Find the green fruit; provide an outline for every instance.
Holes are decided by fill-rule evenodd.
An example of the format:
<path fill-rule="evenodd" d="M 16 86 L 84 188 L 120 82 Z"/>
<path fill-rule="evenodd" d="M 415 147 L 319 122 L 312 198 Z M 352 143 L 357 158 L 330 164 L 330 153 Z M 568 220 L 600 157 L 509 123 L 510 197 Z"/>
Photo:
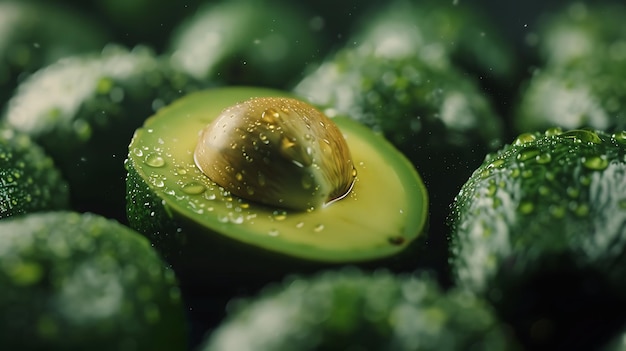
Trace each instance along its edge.
<path fill-rule="evenodd" d="M 543 65 L 552 66 L 558 66 L 567 65 L 573 62 L 581 61 L 603 57 L 624 57 L 626 28 L 623 24 L 623 19 L 626 14 L 626 5 L 617 2 L 609 3 L 587 3 L 575 0 L 558 10 L 544 13 L 537 20 L 536 45 L 535 49 Z"/>
<path fill-rule="evenodd" d="M 504 39 L 490 17 L 484 16 L 472 3 L 461 3 L 454 6 L 436 1 L 409 2 L 405 1 L 393 1 L 386 5 L 377 7 L 361 17 L 354 29 L 353 42 L 360 44 L 365 43 L 375 46 L 375 50 L 379 56 L 403 57 L 416 56 L 433 65 L 445 67 L 452 66 L 461 67 L 465 70 L 473 73 L 482 79 L 502 85 L 508 80 L 515 78 L 518 70 L 518 60 L 511 44 Z"/>
<path fill-rule="evenodd" d="M 202 86 L 188 76 L 173 69 L 150 50 L 140 45 L 131 50 L 116 46 L 108 46 L 101 53 L 68 57 L 44 68 L 24 81 L 8 104 L 4 119 L 14 128 L 29 135 L 47 151 L 61 170 L 70 185 L 72 206 L 77 210 L 95 212 L 123 221 L 125 217 L 124 162 L 128 144 L 135 129 L 139 127 L 148 116 L 178 97 L 195 90 Z"/>
<path fill-rule="evenodd" d="M 104 28 L 72 11 L 45 3 L 30 3 L 26 1 L 1 1 L 0 6 L 0 108 L 4 104 L 5 100 L 9 98 L 19 83 L 36 70 L 66 56 L 79 53 L 100 51 L 109 40 L 109 35 Z"/>
<path fill-rule="evenodd" d="M 49 156 L 26 135 L 0 124 L 0 219 L 37 211 L 67 209 L 69 205 L 69 193 L 67 184 Z"/>
<path fill-rule="evenodd" d="M 393 275 L 383 269 L 371 274 L 352 269 L 323 272 L 311 277 L 293 277 L 280 284 L 272 285 L 254 297 L 231 304 L 226 318 L 207 338 L 199 350 L 208 351 L 237 350 L 415 350 L 516 350 L 516 346 L 489 306 L 481 300 L 459 291 L 442 292 L 431 276 Z"/>
<path fill-rule="evenodd" d="M 199 79 L 222 82 L 228 85 L 250 85 L 283 88 L 290 84 L 304 69 L 307 63 L 316 59 L 321 42 L 309 25 L 309 20 L 301 9 L 286 2 L 266 3 L 244 0 L 203 4 L 194 15 L 187 18 L 173 31 L 168 49 L 173 65 Z"/>
<path fill-rule="evenodd" d="M 318 120 L 292 103 L 262 103 L 264 97 L 290 97 L 287 93 L 275 90 L 233 87 L 208 90 L 190 95 L 161 110 L 137 130 L 130 145 L 127 163 L 128 218 L 131 226 L 151 238 L 162 251 L 181 278 L 181 283 L 211 288 L 214 293 L 238 286 L 258 286 L 289 273 L 348 263 L 380 265 L 399 261 L 398 265 L 411 267 L 421 257 L 412 247 L 418 245 L 426 219 L 427 195 L 419 176 L 409 162 L 383 138 L 351 120 L 337 117 L 334 122 Z M 220 140 L 222 153 L 233 162 L 216 169 L 227 175 L 225 185 L 213 181 L 195 165 L 202 156 L 194 152 L 197 145 L 208 141 Z M 331 204 L 321 205 L 316 200 L 334 180 L 340 177 L 342 166 L 351 166 L 345 170 L 352 184 L 349 192 L 342 191 L 337 201 L 330 195 Z M 230 107 L 243 101 L 250 107 L 249 120 L 231 126 L 229 121 L 239 117 L 238 107 Z M 341 144 L 332 144 L 343 135 L 352 156 L 348 161 L 340 160 L 335 153 Z M 274 197 L 273 193 L 282 193 L 305 206 L 283 207 L 280 196 Z M 199 134 L 212 120 L 223 121 L 212 125 L 217 134 Z M 321 134 L 336 125 L 341 132 L 327 139 Z M 301 117 L 308 125 L 294 133 L 291 129 Z M 232 193 L 238 190 L 249 196 L 237 196 Z M 278 202 L 263 201 L 272 197 Z"/>
<path fill-rule="evenodd" d="M 626 303 L 626 286 L 623 282 L 626 266 L 623 253 L 626 247 L 626 187 L 624 183 L 626 168 L 626 132 L 610 135 L 599 131 L 550 129 L 544 133 L 523 133 L 513 142 L 487 158 L 464 185 L 456 199 L 451 217 L 451 262 L 456 282 L 461 286 L 490 299 L 504 318 L 512 324 L 531 349 L 546 347 L 554 349 L 591 348 L 620 328 L 623 320 L 622 310 Z M 596 324 L 598 319 L 603 321 L 601 328 Z"/>
<path fill-rule="evenodd" d="M 144 237 L 114 221 L 95 215 L 70 212 L 44 212 L 6 219 L 0 222 L 0 337 L 4 348 L 14 350 L 185 350 L 187 334 L 185 316 L 173 271 L 165 268 L 164 263 Z"/>
<path fill-rule="evenodd" d="M 626 107 L 623 102 L 626 98 L 626 84 L 621 78 L 626 72 L 626 29 L 623 25 L 623 19 L 626 14 L 626 8 L 620 4 L 606 5 L 594 5 L 577 2 L 568 6 L 566 10 L 543 17 L 538 30 L 537 36 L 540 40 L 535 49 L 541 57 L 540 66 L 522 86 L 514 114 L 513 126 L 517 132 L 529 132 L 555 127 L 566 129 L 587 128 L 598 129 L 611 132 L 626 129 Z"/>
<path fill-rule="evenodd" d="M 296 85 L 293 92 L 320 107 L 329 116 L 346 116 L 361 123 L 382 134 L 410 159 L 423 178 L 431 197 L 430 229 L 434 234 L 429 241 L 429 253 L 435 266 L 442 267 L 446 264 L 445 220 L 454 197 L 473 169 L 478 166 L 486 153 L 495 149 L 503 135 L 502 122 L 488 99 L 474 82 L 451 66 L 437 67 L 410 52 L 402 51 L 407 44 L 402 33 L 391 30 L 373 40 L 359 42 L 358 47 L 347 47 L 333 55 Z M 393 45 L 399 51 L 376 49 L 386 43 Z"/>

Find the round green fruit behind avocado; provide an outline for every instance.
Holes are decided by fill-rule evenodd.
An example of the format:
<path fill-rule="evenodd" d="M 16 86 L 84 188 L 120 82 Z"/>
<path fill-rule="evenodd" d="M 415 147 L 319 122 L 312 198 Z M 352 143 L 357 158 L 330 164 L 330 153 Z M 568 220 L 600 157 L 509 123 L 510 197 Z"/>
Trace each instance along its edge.
<path fill-rule="evenodd" d="M 0 219 L 32 212 L 50 210 L 69 209 L 69 187 L 52 160 L 39 145 L 35 144 L 26 134 L 19 132 L 3 124 L 0 124 Z"/>
<path fill-rule="evenodd" d="M 284 88 L 293 82 L 294 77 L 299 77 L 308 63 L 320 60 L 320 50 L 325 44 L 322 38 L 310 24 L 307 11 L 286 1 L 279 1 L 260 2 L 251 0 L 209 2 L 201 5 L 195 13 L 184 20 L 174 29 L 168 42 L 167 52 L 174 66 L 199 79 L 222 82 L 227 85 L 249 85 L 280 88 Z"/>
<path fill-rule="evenodd" d="M 292 350 L 394 350 L 400 351 L 453 350 L 518 350 L 516 343 L 507 333 L 506 327 L 500 323 L 491 307 L 486 302 L 471 295 L 457 290 L 443 292 L 434 279 L 428 275 L 394 275 L 383 269 L 370 274 L 352 268 L 333 271 L 326 271 L 309 277 L 291 277 L 280 284 L 273 284 L 255 296 L 234 301 L 230 304 L 227 317 L 207 338 L 199 350 L 206 351 L 238 350 L 242 351 L 261 350 L 283 351 Z"/>
<path fill-rule="evenodd" d="M 513 126 L 518 133 L 541 130 L 557 126 L 565 129 L 590 128 L 613 132 L 626 129 L 626 111 L 625 98 L 626 84 L 622 78 L 626 72 L 626 28 L 623 24 L 626 8 L 623 4 L 587 4 L 580 2 L 574 2 L 558 12 L 549 12 L 539 20 L 536 37 L 539 41 L 534 48 L 539 58 L 539 65 L 530 77 L 523 82 L 513 112 Z"/>
<path fill-rule="evenodd" d="M 513 326 L 520 338 L 531 349 L 592 349 L 623 326 L 623 312 L 626 302 L 626 285 L 623 278 L 626 273 L 626 260 L 623 254 L 626 248 L 626 133 L 609 134 L 592 130 L 577 130 L 565 131 L 555 128 L 542 133 L 525 133 L 497 152 L 489 155 L 463 187 L 456 198 L 451 217 L 451 262 L 456 283 L 465 288 L 486 297 L 495 304 L 501 316 Z"/>
<path fill-rule="evenodd" d="M 12 95 L 14 90 L 26 77 L 42 67 L 52 63 L 63 57 L 79 53 L 94 52 L 99 52 L 110 39 L 110 33 L 96 22 L 73 10 L 52 5 L 48 3 L 10 0 L 0 2 L 0 108 L 4 105 L 5 101 Z"/>
<path fill-rule="evenodd" d="M 160 111 L 137 130 L 130 144 L 127 162 L 127 208 L 130 225 L 150 238 L 173 266 L 182 283 L 200 289 L 209 288 L 214 293 L 238 287 L 258 287 L 287 274 L 349 263 L 377 266 L 384 265 L 413 268 L 420 258 L 419 247 L 423 234 L 428 206 L 427 194 L 420 177 L 408 160 L 381 136 L 347 118 L 329 119 L 307 103 L 292 98 L 285 92 L 260 88 L 231 87 L 207 90 L 188 95 Z"/>
<path fill-rule="evenodd" d="M 146 238 L 117 222 L 92 214 L 81 214 L 73 212 L 39 212 L 0 221 L 0 336 L 3 348 L 10 350 L 87 350 L 184 350 L 187 346 L 187 331 L 185 315 L 174 274 L 165 264 Z"/>
<path fill-rule="evenodd" d="M 71 204 L 73 209 L 98 213 L 125 222 L 124 162 L 128 144 L 135 129 L 157 110 L 180 96 L 204 86 L 183 73 L 176 71 L 151 50 L 143 46 L 138 46 L 130 50 L 117 45 L 109 45 L 99 53 L 67 57 L 38 71 L 21 84 L 9 102 L 3 118 L 10 126 L 28 135 L 45 149 L 54 160 L 70 185 Z"/>

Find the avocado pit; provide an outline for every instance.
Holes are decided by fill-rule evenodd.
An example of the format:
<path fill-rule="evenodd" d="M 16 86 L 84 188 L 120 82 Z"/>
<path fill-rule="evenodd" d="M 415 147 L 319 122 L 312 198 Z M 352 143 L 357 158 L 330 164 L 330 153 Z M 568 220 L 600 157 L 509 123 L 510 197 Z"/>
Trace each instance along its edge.
<path fill-rule="evenodd" d="M 210 179 L 234 195 L 263 204 L 301 211 L 311 211 L 343 198 L 350 193 L 356 178 L 356 172 L 348 146 L 342 133 L 332 120 L 311 105 L 297 99 L 284 97 L 264 97 L 249 99 L 227 108 L 214 120 L 201 131 L 194 152 L 194 163 Z"/>

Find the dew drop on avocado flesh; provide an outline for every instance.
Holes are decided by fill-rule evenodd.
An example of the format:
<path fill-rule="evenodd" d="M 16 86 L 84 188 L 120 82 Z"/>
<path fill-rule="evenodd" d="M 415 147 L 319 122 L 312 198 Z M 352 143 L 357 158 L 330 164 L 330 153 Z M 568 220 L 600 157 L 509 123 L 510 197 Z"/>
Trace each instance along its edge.
<path fill-rule="evenodd" d="M 356 172 L 347 143 L 338 127 L 326 116 L 312 106 L 297 99 L 280 97 L 263 97 L 250 99 L 225 109 L 216 119 L 201 131 L 194 153 L 194 159 L 197 166 L 206 176 L 229 192 L 240 197 L 268 205 L 301 211 L 319 208 L 343 198 L 350 193 L 356 178 Z"/>

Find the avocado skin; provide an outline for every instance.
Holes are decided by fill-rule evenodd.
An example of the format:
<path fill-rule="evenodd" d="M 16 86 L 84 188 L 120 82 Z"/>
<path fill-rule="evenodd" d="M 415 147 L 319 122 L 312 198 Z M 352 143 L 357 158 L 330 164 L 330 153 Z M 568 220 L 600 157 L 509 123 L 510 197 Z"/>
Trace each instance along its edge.
<path fill-rule="evenodd" d="M 208 85 L 175 70 L 165 61 L 144 45 L 129 49 L 116 45 L 109 45 L 101 53 L 70 56 L 41 70 L 22 83 L 9 102 L 4 118 L 11 126 L 28 134 L 52 157 L 70 185 L 70 199 L 72 208 L 80 212 L 94 212 L 126 223 L 124 184 L 125 171 L 123 164 L 128 144 L 136 128 L 142 125 L 143 121 L 158 109 L 179 97 Z M 39 88 L 45 84 L 61 91 L 66 90 L 63 98 L 49 98 L 47 90 Z M 32 110 L 28 107 L 34 104 L 45 107 Z M 72 99 L 72 108 L 66 108 L 65 104 Z M 31 124 L 22 123 L 29 119 Z M 126 71 L 121 75 L 117 70 Z M 82 89 L 93 89 L 86 92 Z"/>
<path fill-rule="evenodd" d="M 544 133 L 535 132 L 520 135 L 517 140 L 488 156 L 463 187 L 456 198 L 451 216 L 451 248 L 450 259 L 455 283 L 490 300 L 496 307 L 501 317 L 512 325 L 520 339 L 530 349 L 591 349 L 605 341 L 624 324 L 622 312 L 626 306 L 626 287 L 623 281 L 626 263 L 622 254 L 626 248 L 626 211 L 623 203 L 626 193 L 623 181 L 626 170 L 624 133 L 610 135 L 601 131 L 579 130 L 564 132 L 552 128 Z"/>
<path fill-rule="evenodd" d="M 14 130 L 4 124 L 0 124 L 0 219 L 40 211 L 69 209 L 69 186 L 51 159 L 40 146 L 36 144 L 25 134 Z"/>
<path fill-rule="evenodd" d="M 368 261 L 339 264 L 312 261 L 273 252 L 242 243 L 203 227 L 181 214 L 172 211 L 141 177 L 133 164 L 133 159 L 129 158 L 126 162 L 127 175 L 126 180 L 127 188 L 126 209 L 129 226 L 147 237 L 175 271 L 183 292 L 206 297 L 220 301 L 231 296 L 242 294 L 252 294 L 271 282 L 276 282 L 291 274 L 309 274 L 321 270 L 341 267 L 347 265 L 355 265 L 363 269 L 372 270 L 382 267 L 398 272 L 412 271 L 417 267 L 424 266 L 423 257 L 428 249 L 425 243 L 425 235 L 420 235 L 401 252 L 391 257 Z"/>
<path fill-rule="evenodd" d="M 626 108 L 622 102 L 626 99 L 626 87 L 622 78 L 626 70 L 626 58 L 623 52 L 623 39 L 626 34 L 626 30 L 623 25 L 623 19 L 626 14 L 626 6 L 619 3 L 585 3 L 577 1 L 563 7 L 562 11 L 549 12 L 540 17 L 537 24 L 537 44 L 534 48 L 537 59 L 537 66 L 530 76 L 526 78 L 518 91 L 513 112 L 513 127 L 517 133 L 547 129 L 556 125 L 564 129 L 591 128 L 612 132 L 626 129 Z"/>
<path fill-rule="evenodd" d="M 266 1 L 262 3 L 254 0 L 241 0 L 226 2 L 211 2 L 200 4 L 195 12 L 184 19 L 174 28 L 167 41 L 166 55 L 170 56 L 174 66 L 201 80 L 216 81 L 226 85 L 243 85 L 284 88 L 294 83 L 294 77 L 299 77 L 304 71 L 308 63 L 319 61 L 328 43 L 310 24 L 312 12 L 299 5 L 294 7 L 290 1 L 276 0 Z"/>
<path fill-rule="evenodd" d="M 428 274 L 396 275 L 384 270 L 366 273 L 351 266 L 338 270 L 321 272 L 311 276 L 292 276 L 280 283 L 271 285 L 255 296 L 237 300 L 230 304 L 227 317 L 207 338 L 199 350 L 206 351 L 235 350 L 345 350 L 349 349 L 386 350 L 518 350 L 514 340 L 507 335 L 505 327 L 499 323 L 492 309 L 483 301 L 457 291 L 443 292 L 433 278 Z"/>
<path fill-rule="evenodd" d="M 14 350 L 182 350 L 187 346 L 187 324 L 175 277 L 144 237 L 119 223 L 93 214 L 81 214 L 73 212 L 42 212 L 0 221 L 0 239 L 3 243 L 0 258 L 0 310 L 0 337 L 3 347 Z"/>
<path fill-rule="evenodd" d="M 0 18 L 5 26 L 0 34 L 0 94 L 0 110 L 2 108 L 20 82 L 37 70 L 63 57 L 74 54 L 100 51 L 111 38 L 110 33 L 96 21 L 67 8 L 60 8 L 44 2 L 14 1 L 10 0 L 0 2 Z"/>

